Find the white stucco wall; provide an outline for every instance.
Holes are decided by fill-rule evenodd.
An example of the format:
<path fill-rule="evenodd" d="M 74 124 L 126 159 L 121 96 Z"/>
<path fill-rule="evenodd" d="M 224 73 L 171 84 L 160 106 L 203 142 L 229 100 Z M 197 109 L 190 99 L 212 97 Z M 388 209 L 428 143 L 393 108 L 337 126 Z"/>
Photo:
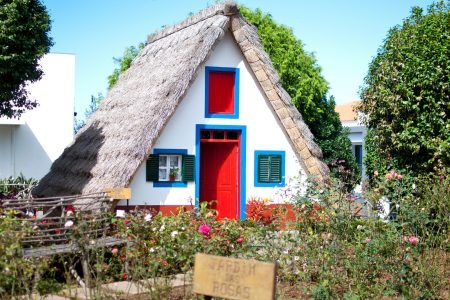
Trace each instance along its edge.
<path fill-rule="evenodd" d="M 66 54 L 52 53 L 44 56 L 40 62 L 44 74 L 41 80 L 29 86 L 30 97 L 36 99 L 39 104 L 36 108 L 23 114 L 19 121 L 0 118 L 0 178 L 20 176 L 21 172 L 25 177 L 42 178 L 48 171 L 53 161 L 62 153 L 64 149 L 73 139 L 73 122 L 75 78 L 75 54 Z"/>
<path fill-rule="evenodd" d="M 182 102 L 163 131 L 154 148 L 187 149 L 189 154 L 196 154 L 196 124 L 221 125 L 235 125 L 246 126 L 247 133 L 246 158 L 246 198 L 255 197 L 268 197 L 280 201 L 284 200 L 280 195 L 280 188 L 264 187 L 254 187 L 254 150 L 284 150 L 286 154 L 286 183 L 291 179 L 301 174 L 301 181 L 305 179 L 305 173 L 302 169 L 284 131 L 269 107 L 268 103 L 258 83 L 232 36 L 228 33 L 216 48 L 205 64 L 200 69 L 199 73 Z M 204 118 L 205 107 L 205 66 L 240 68 L 239 119 Z M 195 202 L 195 186 L 193 182 L 189 182 L 187 187 L 181 188 L 154 188 L 152 182 L 145 182 L 145 161 L 137 172 L 131 183 L 132 193 L 131 205 L 188 205 Z"/>
<path fill-rule="evenodd" d="M 365 139 L 367 132 L 367 128 L 362 124 L 358 121 L 356 120 L 354 121 L 342 121 L 343 126 L 348 128 L 349 129 L 348 136 L 352 144 L 352 151 L 354 155 L 355 153 L 355 146 L 360 145 L 362 146 L 362 159 L 364 162 L 365 152 Z M 366 176 L 365 167 L 363 163 L 361 166 L 361 174 L 363 178 Z"/>

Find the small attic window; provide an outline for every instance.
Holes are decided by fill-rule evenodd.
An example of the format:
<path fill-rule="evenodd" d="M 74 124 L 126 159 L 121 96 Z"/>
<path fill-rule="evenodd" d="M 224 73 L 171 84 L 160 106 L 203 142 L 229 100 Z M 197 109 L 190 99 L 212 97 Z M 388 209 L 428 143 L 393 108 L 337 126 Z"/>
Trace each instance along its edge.
<path fill-rule="evenodd" d="M 205 105 L 205 117 L 210 118 L 239 118 L 239 68 L 210 67 L 206 67 L 205 98 L 206 98 Z"/>

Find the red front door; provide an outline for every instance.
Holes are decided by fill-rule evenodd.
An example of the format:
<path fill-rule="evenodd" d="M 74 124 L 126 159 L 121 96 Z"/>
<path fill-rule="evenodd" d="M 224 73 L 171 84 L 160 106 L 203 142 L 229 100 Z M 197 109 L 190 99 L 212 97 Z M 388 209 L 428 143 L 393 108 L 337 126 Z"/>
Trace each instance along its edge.
<path fill-rule="evenodd" d="M 217 210 L 219 219 L 234 219 L 238 218 L 239 184 L 239 140 L 202 140 L 200 152 L 200 202 L 206 201 L 209 202 L 209 207 Z"/>

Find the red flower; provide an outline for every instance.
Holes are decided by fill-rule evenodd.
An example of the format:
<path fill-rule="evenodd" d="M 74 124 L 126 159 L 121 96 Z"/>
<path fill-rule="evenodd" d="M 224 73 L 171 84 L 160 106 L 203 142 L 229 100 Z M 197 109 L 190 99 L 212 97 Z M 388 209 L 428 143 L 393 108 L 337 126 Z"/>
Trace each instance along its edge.
<path fill-rule="evenodd" d="M 240 237 L 235 241 L 240 244 L 244 242 L 244 238 L 242 237 Z"/>
<path fill-rule="evenodd" d="M 205 224 L 201 224 L 198 229 L 198 232 L 205 235 L 209 235 L 211 230 L 211 227 Z"/>
<path fill-rule="evenodd" d="M 128 276 L 126 272 L 124 272 L 122 276 L 123 280 L 127 280 Z"/>
<path fill-rule="evenodd" d="M 168 266 L 168 262 L 165 260 L 161 258 L 159 258 L 159 262 L 164 266 Z"/>
<path fill-rule="evenodd" d="M 126 258 L 125 254 L 124 256 L 123 254 L 121 257 L 120 255 L 120 260 L 124 261 Z"/>
<path fill-rule="evenodd" d="M 126 226 L 130 221 L 128 219 L 124 219 L 123 222 Z"/>
<path fill-rule="evenodd" d="M 409 242 L 414 245 L 418 244 L 419 240 L 416 236 L 410 236 L 408 239 Z"/>
<path fill-rule="evenodd" d="M 320 210 L 321 207 L 319 203 L 315 202 L 314 204 L 313 202 L 313 209 L 316 211 Z"/>

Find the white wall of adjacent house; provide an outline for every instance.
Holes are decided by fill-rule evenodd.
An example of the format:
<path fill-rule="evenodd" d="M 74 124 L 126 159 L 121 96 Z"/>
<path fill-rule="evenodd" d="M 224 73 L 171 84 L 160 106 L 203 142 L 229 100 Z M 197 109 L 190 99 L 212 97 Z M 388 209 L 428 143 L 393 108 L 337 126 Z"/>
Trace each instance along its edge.
<path fill-rule="evenodd" d="M 39 106 L 23 114 L 19 120 L 15 119 L 0 118 L 0 178 L 16 177 L 22 174 L 26 177 L 41 178 L 48 172 L 53 161 L 60 156 L 64 149 L 73 140 L 73 126 L 75 75 L 75 55 L 69 54 L 52 53 L 44 56 L 39 62 L 44 74 L 41 80 L 32 84 L 28 87 L 30 98 L 37 100 Z"/>
<path fill-rule="evenodd" d="M 304 181 L 306 177 L 305 173 L 301 166 L 286 134 L 281 124 L 271 109 L 267 100 L 259 84 L 244 57 L 230 33 L 228 33 L 215 49 L 204 65 L 201 66 L 197 77 L 174 114 L 164 129 L 153 148 L 172 149 L 187 149 L 189 154 L 196 154 L 196 124 L 221 125 L 235 125 L 246 126 L 246 163 L 245 186 L 247 199 L 254 197 L 268 198 L 276 202 L 281 202 L 285 200 L 285 190 L 289 187 L 279 188 L 254 186 L 254 150 L 280 150 L 285 151 L 285 169 L 286 185 L 290 181 Z M 239 94 L 239 119 L 205 118 L 205 66 L 240 68 Z M 174 187 L 170 188 L 154 187 L 152 182 L 146 182 L 145 161 L 138 170 L 131 183 L 132 193 L 131 205 L 188 205 L 195 202 L 195 186 L 193 182 L 189 182 L 187 187 Z"/>
<path fill-rule="evenodd" d="M 365 137 L 367 133 L 367 129 L 360 121 L 354 120 L 356 121 L 342 121 L 342 125 L 348 128 L 348 136 L 352 144 L 352 151 L 356 158 L 359 166 L 361 170 L 361 174 L 363 178 L 366 176 L 365 167 L 363 163 L 365 155 Z"/>

